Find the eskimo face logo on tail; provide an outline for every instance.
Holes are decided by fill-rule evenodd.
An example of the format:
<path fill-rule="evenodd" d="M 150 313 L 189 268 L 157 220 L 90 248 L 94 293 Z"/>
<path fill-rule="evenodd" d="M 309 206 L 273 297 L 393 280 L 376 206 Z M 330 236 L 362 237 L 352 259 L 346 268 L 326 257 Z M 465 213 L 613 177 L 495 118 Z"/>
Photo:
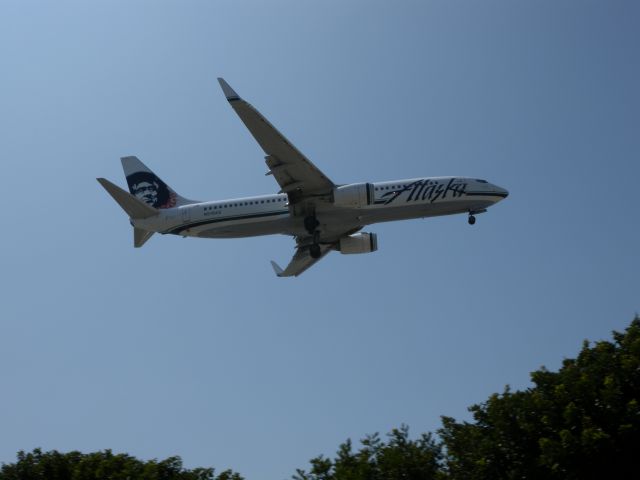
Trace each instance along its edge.
<path fill-rule="evenodd" d="M 162 209 L 174 207 L 176 204 L 176 197 L 175 193 L 171 191 L 165 183 L 152 173 L 143 171 L 138 171 L 126 177 L 130 192 L 140 200 L 155 208 Z"/>

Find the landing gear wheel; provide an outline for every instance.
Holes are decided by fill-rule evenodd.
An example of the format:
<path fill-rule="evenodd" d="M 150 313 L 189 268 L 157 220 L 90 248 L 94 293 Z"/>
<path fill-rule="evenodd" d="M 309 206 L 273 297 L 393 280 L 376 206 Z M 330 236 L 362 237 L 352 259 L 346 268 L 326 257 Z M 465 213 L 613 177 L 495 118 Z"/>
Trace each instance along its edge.
<path fill-rule="evenodd" d="M 315 259 L 316 259 L 320 258 L 321 254 L 321 249 L 319 245 L 317 244 L 312 244 L 309 248 L 310 256 Z"/>
<path fill-rule="evenodd" d="M 311 234 L 313 234 L 316 229 L 319 225 L 319 223 L 316 217 L 314 216 L 306 216 L 304 220 L 304 226 L 307 231 Z"/>
<path fill-rule="evenodd" d="M 474 225 L 476 223 L 476 219 L 474 215 L 469 215 L 468 220 L 469 225 Z"/>

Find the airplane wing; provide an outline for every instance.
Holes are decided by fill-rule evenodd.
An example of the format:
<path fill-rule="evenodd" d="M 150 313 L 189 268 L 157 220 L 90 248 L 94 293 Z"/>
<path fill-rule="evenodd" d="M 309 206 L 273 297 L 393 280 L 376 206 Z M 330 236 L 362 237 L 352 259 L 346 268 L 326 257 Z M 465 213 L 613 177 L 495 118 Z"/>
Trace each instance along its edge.
<path fill-rule="evenodd" d="M 330 252 L 331 245 L 320 245 L 321 251 L 321 256 L 318 258 L 312 258 L 307 247 L 299 247 L 290 262 L 284 270 L 275 262 L 271 260 L 271 264 L 277 276 L 282 277 L 298 276 L 315 264 Z"/>
<path fill-rule="evenodd" d="M 341 238 L 351 235 L 362 228 L 358 226 L 327 238 L 321 239 L 320 248 L 321 253 L 319 258 L 312 258 L 309 252 L 309 246 L 311 241 L 311 237 L 296 237 L 297 246 L 297 250 L 287 267 L 283 270 L 276 262 L 271 261 L 272 266 L 277 276 L 281 277 L 298 276 L 304 272 L 328 254 L 339 242 Z"/>
<path fill-rule="evenodd" d="M 269 169 L 268 173 L 273 175 L 281 188 L 280 193 L 287 193 L 292 204 L 304 198 L 329 194 L 336 185 L 323 173 L 276 129 L 260 112 L 247 102 L 240 98 L 224 79 L 217 78 L 227 99 L 240 118 L 267 155 L 265 160 Z"/>

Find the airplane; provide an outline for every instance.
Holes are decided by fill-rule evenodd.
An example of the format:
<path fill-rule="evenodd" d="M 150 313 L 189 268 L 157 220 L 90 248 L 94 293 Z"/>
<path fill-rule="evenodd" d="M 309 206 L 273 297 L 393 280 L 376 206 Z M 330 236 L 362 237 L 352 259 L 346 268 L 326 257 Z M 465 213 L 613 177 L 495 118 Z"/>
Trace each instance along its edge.
<path fill-rule="evenodd" d="M 333 250 L 346 254 L 360 254 L 374 252 L 378 247 L 377 234 L 360 231 L 367 225 L 383 222 L 466 213 L 470 225 L 476 224 L 476 215 L 509 196 L 507 190 L 482 179 L 467 177 L 424 177 L 391 181 L 344 184 L 334 183 L 288 140 L 256 109 L 237 94 L 223 78 L 217 78 L 227 100 L 265 153 L 267 175 L 273 176 L 280 188 L 279 193 L 206 202 L 185 199 L 173 190 L 135 156 L 121 157 L 129 192 L 103 178 L 96 179 L 129 216 L 134 233 L 134 247 L 139 248 L 155 233 L 205 238 L 235 238 L 277 234 L 294 236 L 296 252 L 285 269 L 272 261 L 272 267 L 278 277 L 297 277 Z"/>

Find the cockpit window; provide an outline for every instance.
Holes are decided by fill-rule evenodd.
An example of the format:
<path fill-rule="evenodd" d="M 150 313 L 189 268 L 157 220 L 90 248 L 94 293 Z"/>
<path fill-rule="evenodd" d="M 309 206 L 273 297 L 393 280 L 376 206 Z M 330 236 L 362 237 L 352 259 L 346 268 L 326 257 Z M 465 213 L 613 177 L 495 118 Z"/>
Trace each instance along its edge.
<path fill-rule="evenodd" d="M 477 182 L 482 183 L 489 183 L 485 180 L 479 179 L 476 179 Z"/>

